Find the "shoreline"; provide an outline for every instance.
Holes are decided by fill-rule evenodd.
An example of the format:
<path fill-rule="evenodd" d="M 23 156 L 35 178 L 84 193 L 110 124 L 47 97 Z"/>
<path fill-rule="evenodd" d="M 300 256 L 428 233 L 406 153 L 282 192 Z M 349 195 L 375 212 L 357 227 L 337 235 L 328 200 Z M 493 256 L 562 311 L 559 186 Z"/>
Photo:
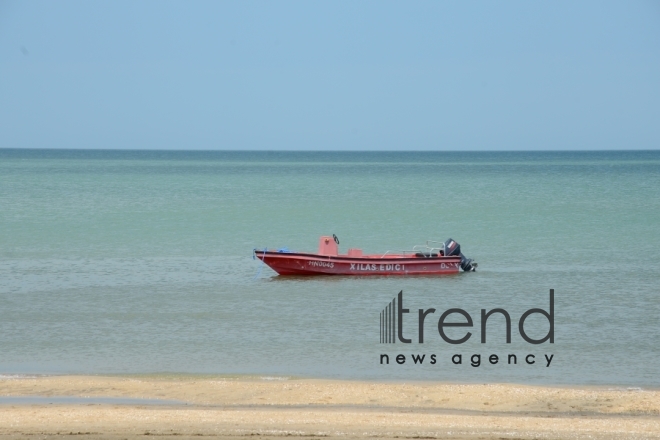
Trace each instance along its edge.
<path fill-rule="evenodd" d="M 278 438 L 283 436 L 361 438 L 370 437 L 387 438 L 414 437 L 467 439 L 472 438 L 637 438 L 660 439 L 660 391 L 635 388 L 627 389 L 501 384 L 456 384 L 432 382 L 384 382 L 294 378 L 271 376 L 155 376 L 151 375 L 93 376 L 42 376 L 0 378 L 0 400 L 8 401 L 0 404 L 0 439 L 22 438 L 26 436 L 57 437 L 74 434 L 88 438 L 127 439 L 146 435 L 237 438 L 256 435 L 266 438 Z M 11 403 L 11 397 L 18 398 L 37 397 L 37 403 Z M 61 403 L 51 402 L 63 397 L 70 399 Z M 181 403 L 154 404 L 160 401 Z"/>
<path fill-rule="evenodd" d="M 0 373 L 0 384 L 6 380 L 13 380 L 66 377 L 71 378 L 94 378 L 152 380 L 168 380 L 177 381 L 194 380 L 257 381 L 272 382 L 293 381 L 321 381 L 345 383 L 381 384 L 398 385 L 459 386 L 492 385 L 518 387 L 533 387 L 553 389 L 564 389 L 606 391 L 660 391 L 660 385 L 650 385 L 611 383 L 571 383 L 516 382 L 450 381 L 415 379 L 389 379 L 375 378 L 371 379 L 359 378 L 340 378 L 319 376 L 241 373 L 176 373 L 170 372 L 138 373 L 61 373 Z"/>

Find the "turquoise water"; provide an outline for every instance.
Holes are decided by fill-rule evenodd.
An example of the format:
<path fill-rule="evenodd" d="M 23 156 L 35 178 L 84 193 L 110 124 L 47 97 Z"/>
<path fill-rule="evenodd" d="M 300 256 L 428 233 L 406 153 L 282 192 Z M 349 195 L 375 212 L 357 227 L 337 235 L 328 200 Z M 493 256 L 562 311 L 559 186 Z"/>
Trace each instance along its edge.
<path fill-rule="evenodd" d="M 371 379 L 660 386 L 660 152 L 555 152 L 441 153 L 48 151 L 0 149 L 0 373 L 183 373 L 284 375 Z M 250 257 L 253 248 L 280 247 L 314 252 L 319 235 L 335 233 L 341 240 L 340 250 L 358 246 L 368 252 L 408 249 L 429 239 L 456 238 L 467 256 L 479 262 L 478 272 L 446 277 L 282 278 Z M 548 309 L 548 289 L 555 289 L 555 344 L 530 345 L 519 336 L 517 320 L 529 308 Z M 401 289 L 410 314 L 404 318 L 405 334 L 414 344 L 379 344 L 379 313 Z M 474 319 L 473 337 L 463 345 L 450 345 L 438 337 L 437 320 L 442 310 L 464 308 Z M 480 309 L 505 308 L 512 317 L 512 343 L 505 344 L 503 320 L 495 316 L 489 320 L 487 344 L 480 343 Z M 437 308 L 427 320 L 424 345 L 417 343 L 417 309 Z M 530 336 L 541 337 L 547 332 L 547 322 L 537 315 L 528 320 Z M 424 365 L 413 365 L 409 355 L 427 354 Z M 480 353 L 482 365 L 473 368 L 467 358 Z M 379 354 L 390 354 L 390 365 L 379 365 Z M 463 365 L 451 364 L 452 354 L 463 354 Z M 408 355 L 406 364 L 397 365 L 393 358 L 398 354 Z M 517 354 L 518 365 L 507 365 L 507 354 Z M 533 353 L 538 363 L 528 366 L 522 359 Z M 492 366 L 485 358 L 498 354 L 501 362 Z M 431 353 L 438 357 L 435 366 L 428 363 Z M 546 368 L 544 354 L 555 356 Z M 467 329 L 452 329 L 457 336 Z"/>

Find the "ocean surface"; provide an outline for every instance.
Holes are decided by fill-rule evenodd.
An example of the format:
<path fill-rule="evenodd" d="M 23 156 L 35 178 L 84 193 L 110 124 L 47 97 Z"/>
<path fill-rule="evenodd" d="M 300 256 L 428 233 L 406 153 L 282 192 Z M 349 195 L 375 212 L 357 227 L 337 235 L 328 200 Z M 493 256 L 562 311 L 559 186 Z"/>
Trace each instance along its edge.
<path fill-rule="evenodd" d="M 202 152 L 17 150 L 0 149 L 0 374 L 236 374 L 390 380 L 578 384 L 660 387 L 660 152 Z M 429 240 L 457 239 L 466 255 L 479 263 L 478 272 L 441 277 L 280 277 L 251 257 L 253 249 L 276 248 L 315 252 L 319 235 L 338 235 L 342 251 L 354 246 L 373 253 L 412 248 Z M 554 343 L 530 344 L 519 335 L 519 317 L 530 308 L 549 310 L 549 289 L 554 289 Z M 413 343 L 380 344 L 379 313 L 402 290 L 406 309 L 403 332 Z M 474 333 L 465 344 L 449 344 L 440 338 L 437 327 L 438 315 L 450 308 L 462 308 L 471 315 L 475 326 L 448 329 L 454 337 Z M 505 319 L 495 314 L 488 320 L 487 343 L 481 343 L 481 309 L 504 308 L 511 316 L 511 343 L 506 343 Z M 536 313 L 527 319 L 525 330 L 537 340 L 548 332 L 548 319 Z M 424 343 L 418 343 L 418 309 L 436 308 L 426 319 Z M 413 363 L 411 354 L 426 355 L 423 365 Z M 474 354 L 482 356 L 478 368 L 469 361 Z M 390 365 L 380 364 L 381 354 L 389 355 Z M 462 364 L 451 362 L 454 354 L 462 354 Z M 508 364 L 508 354 L 516 354 L 517 364 Z M 487 361 L 491 354 L 499 355 L 497 365 Z M 403 365 L 395 361 L 400 353 L 407 359 Z M 553 356 L 549 367 L 544 356 Z"/>

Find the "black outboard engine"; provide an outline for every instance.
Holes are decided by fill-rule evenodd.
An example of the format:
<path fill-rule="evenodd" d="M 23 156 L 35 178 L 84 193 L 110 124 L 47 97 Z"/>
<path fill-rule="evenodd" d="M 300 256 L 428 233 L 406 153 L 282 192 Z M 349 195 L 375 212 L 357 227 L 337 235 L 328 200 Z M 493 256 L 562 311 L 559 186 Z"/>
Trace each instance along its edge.
<path fill-rule="evenodd" d="M 467 272 L 476 270 L 477 264 L 471 259 L 466 258 L 460 251 L 460 245 L 454 240 L 450 238 L 444 244 L 445 252 L 445 256 L 460 256 L 461 260 L 460 264 L 463 271 Z"/>

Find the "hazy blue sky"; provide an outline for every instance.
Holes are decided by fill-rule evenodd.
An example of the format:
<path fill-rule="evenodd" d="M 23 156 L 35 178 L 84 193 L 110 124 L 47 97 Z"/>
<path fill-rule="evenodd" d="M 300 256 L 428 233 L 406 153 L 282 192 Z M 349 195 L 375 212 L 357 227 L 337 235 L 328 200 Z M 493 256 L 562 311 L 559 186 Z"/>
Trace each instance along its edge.
<path fill-rule="evenodd" d="M 151 1 L 0 1 L 0 148 L 252 149 L 425 150 L 659 149 L 660 145 L 660 1 L 583 2 L 535 1 L 504 2 L 268 1 L 187 2 Z"/>

